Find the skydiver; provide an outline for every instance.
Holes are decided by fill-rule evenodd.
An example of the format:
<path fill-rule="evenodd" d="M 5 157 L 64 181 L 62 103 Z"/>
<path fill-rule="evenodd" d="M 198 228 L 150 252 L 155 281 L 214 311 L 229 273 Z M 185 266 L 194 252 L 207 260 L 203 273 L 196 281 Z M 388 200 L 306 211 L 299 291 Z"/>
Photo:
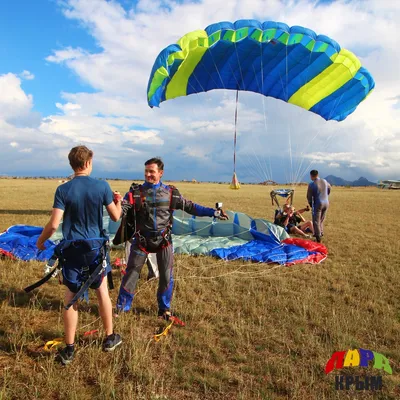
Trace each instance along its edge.
<path fill-rule="evenodd" d="M 183 210 L 191 215 L 213 217 L 226 221 L 228 217 L 221 208 L 216 209 L 201 206 L 183 198 L 177 189 L 170 185 L 166 185 L 161 181 L 164 171 L 164 162 L 159 158 L 151 158 L 145 162 L 145 168 L 144 173 L 145 181 L 142 185 L 132 186 L 125 196 L 122 205 L 122 214 L 130 231 L 129 235 L 132 244 L 125 275 L 123 276 L 117 302 L 117 312 L 125 312 L 130 311 L 140 273 L 148 254 L 152 252 L 156 254 L 159 272 L 159 282 L 157 294 L 158 308 L 158 315 L 160 319 L 168 320 L 171 315 L 170 309 L 173 290 L 173 253 L 171 233 L 173 210 L 178 209 Z M 116 236 L 118 241 L 118 231 Z"/>
<path fill-rule="evenodd" d="M 70 164 L 74 172 L 73 180 L 57 187 L 51 217 L 37 241 L 36 246 L 41 250 L 45 250 L 45 241 L 54 234 L 63 218 L 62 230 L 64 239 L 59 245 L 69 244 L 70 248 L 65 246 L 63 256 L 64 261 L 62 270 L 63 278 L 63 283 L 66 287 L 64 302 L 65 306 L 69 305 L 85 283 L 88 274 L 94 274 L 93 269 L 97 269 L 102 262 L 102 274 L 96 273 L 96 278 L 89 287 L 95 289 L 106 337 L 103 343 L 103 351 L 112 351 L 122 343 L 121 336 L 113 332 L 112 311 L 112 306 L 105 277 L 111 270 L 106 246 L 107 238 L 103 234 L 103 206 L 106 206 L 107 211 L 113 221 L 118 221 L 121 214 L 121 196 L 114 196 L 107 182 L 91 178 L 93 156 L 93 152 L 85 146 L 73 147 L 68 156 Z M 71 362 L 74 357 L 74 345 L 76 329 L 78 321 L 78 313 L 77 302 L 63 311 L 65 338 L 66 347 L 60 351 L 58 355 L 61 363 L 65 365 Z M 87 266 L 90 254 L 85 247 L 83 251 L 82 243 L 101 243 L 104 250 L 100 262 L 98 256 Z M 82 256 L 87 263 L 82 263 Z"/>
<path fill-rule="evenodd" d="M 292 234 L 296 234 L 307 238 L 311 237 L 305 232 L 309 231 L 313 232 L 313 226 L 311 221 L 306 221 L 301 214 L 306 211 L 310 211 L 308 207 L 295 211 L 295 207 L 285 204 L 282 212 L 279 212 L 276 217 L 274 223 L 284 228 L 287 233 Z"/>
<path fill-rule="evenodd" d="M 310 177 L 312 181 L 308 186 L 307 199 L 309 204 L 312 208 L 312 217 L 314 229 L 314 235 L 318 243 L 321 243 L 321 238 L 324 234 L 324 222 L 329 205 L 329 195 L 331 190 L 331 186 L 325 179 L 319 178 L 317 170 L 310 170 Z"/>

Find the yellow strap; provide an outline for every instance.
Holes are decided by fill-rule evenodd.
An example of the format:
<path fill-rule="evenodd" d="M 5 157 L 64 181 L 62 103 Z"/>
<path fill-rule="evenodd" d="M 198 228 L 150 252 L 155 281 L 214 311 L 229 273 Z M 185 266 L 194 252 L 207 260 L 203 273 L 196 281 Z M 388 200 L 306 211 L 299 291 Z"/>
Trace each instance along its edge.
<path fill-rule="evenodd" d="M 52 348 L 58 346 L 64 342 L 64 339 L 62 338 L 56 338 L 52 340 L 47 342 L 44 346 L 44 350 L 47 351 L 51 351 Z"/>
<path fill-rule="evenodd" d="M 157 342 L 161 340 L 162 336 L 166 336 L 168 333 L 168 332 L 174 323 L 174 321 L 172 321 L 164 330 L 164 331 L 159 334 L 155 335 L 154 336 L 154 340 Z"/>

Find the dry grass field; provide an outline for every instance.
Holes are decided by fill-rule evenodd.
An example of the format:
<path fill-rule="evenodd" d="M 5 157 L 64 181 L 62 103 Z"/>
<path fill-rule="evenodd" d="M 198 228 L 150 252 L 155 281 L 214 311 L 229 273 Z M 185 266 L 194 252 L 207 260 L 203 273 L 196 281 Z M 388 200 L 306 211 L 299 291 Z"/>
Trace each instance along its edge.
<path fill-rule="evenodd" d="M 130 313 L 115 319 L 115 330 L 123 335 L 124 344 L 111 354 L 101 352 L 101 336 L 83 336 L 84 331 L 101 328 L 93 293 L 90 303 L 81 305 L 76 358 L 66 369 L 54 362 L 54 353 L 46 353 L 42 347 L 46 341 L 63 335 L 61 314 L 63 289 L 55 278 L 27 296 L 21 289 L 42 277 L 43 264 L 0 260 L 0 399 L 273 399 L 400 399 L 400 191 L 379 190 L 375 188 L 339 188 L 333 187 L 324 240 L 329 252 L 328 259 L 319 265 L 298 265 L 287 267 L 223 261 L 207 257 L 176 256 L 175 269 L 176 283 L 173 308 L 187 326 L 172 328 L 170 334 L 157 343 L 152 338 L 157 322 L 156 281 L 141 280 L 134 305 L 140 313 Z M 14 224 L 44 225 L 48 219 L 58 180 L 2 180 L 0 184 L 0 231 Z M 383 390 L 374 392 L 335 391 L 335 372 L 325 376 L 324 367 L 333 352 L 361 347 L 381 353 L 390 359 L 393 375 L 383 374 Z M 226 185 L 179 183 L 178 187 L 183 195 L 201 204 L 212 206 L 217 201 L 223 201 L 225 208 L 244 212 L 254 217 L 271 219 L 274 209 L 268 195 L 272 187 L 243 185 L 241 191 L 230 191 Z M 298 187 L 295 193 L 295 206 L 305 206 L 305 187 Z M 370 367 L 367 371 L 349 367 L 344 373 L 354 375 L 379 374 Z M 110 181 L 112 189 L 126 192 L 129 182 Z M 119 270 L 114 270 L 116 288 L 120 281 Z M 121 255 L 119 251 L 112 251 L 112 260 Z M 118 293 L 115 289 L 111 294 L 114 302 Z"/>

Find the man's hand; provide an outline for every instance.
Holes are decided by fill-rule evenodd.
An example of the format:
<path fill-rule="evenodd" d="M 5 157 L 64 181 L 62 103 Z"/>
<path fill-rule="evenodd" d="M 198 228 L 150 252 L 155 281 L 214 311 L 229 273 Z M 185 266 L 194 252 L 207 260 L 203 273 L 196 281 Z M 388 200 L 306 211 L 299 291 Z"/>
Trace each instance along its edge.
<path fill-rule="evenodd" d="M 122 196 L 118 191 L 114 191 L 113 194 L 113 201 L 116 205 L 117 203 L 122 201 Z"/>
<path fill-rule="evenodd" d="M 217 217 L 218 219 L 223 220 L 229 220 L 229 218 L 227 214 L 225 213 L 223 209 L 219 209 L 220 212 L 220 216 Z"/>
<path fill-rule="evenodd" d="M 40 250 L 45 250 L 46 248 L 44 244 L 40 239 L 39 237 L 36 243 L 36 247 Z"/>

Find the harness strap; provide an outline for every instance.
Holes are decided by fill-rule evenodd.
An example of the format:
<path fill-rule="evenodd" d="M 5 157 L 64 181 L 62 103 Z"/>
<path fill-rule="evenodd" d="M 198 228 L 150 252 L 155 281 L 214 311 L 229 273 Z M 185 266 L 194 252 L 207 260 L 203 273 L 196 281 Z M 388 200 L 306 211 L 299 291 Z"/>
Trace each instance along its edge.
<path fill-rule="evenodd" d="M 180 200 L 180 196 L 179 192 L 177 188 L 171 185 L 170 186 L 170 204 L 169 206 L 171 211 L 174 211 L 177 207 L 178 201 Z"/>
<path fill-rule="evenodd" d="M 113 281 L 112 272 L 110 271 L 107 275 L 108 284 L 109 290 L 110 290 L 114 289 L 114 285 Z"/>
<path fill-rule="evenodd" d="M 96 277 L 96 275 L 103 272 L 107 265 L 107 256 L 109 249 L 109 244 L 107 240 L 101 247 L 100 251 L 101 255 L 101 260 L 99 264 L 94 271 L 89 277 L 87 273 L 88 278 L 84 284 L 81 287 L 78 293 L 81 293 L 78 299 L 74 300 L 76 296 L 74 298 L 71 302 L 66 309 L 68 309 L 85 293 L 87 289 L 93 282 Z M 53 255 L 49 260 L 47 264 L 48 267 L 53 267 L 57 260 L 59 261 L 57 266 L 56 266 L 41 279 L 35 283 L 23 289 L 27 293 L 28 293 L 47 282 L 53 276 L 55 272 L 59 272 L 62 268 L 65 261 L 64 257 L 62 255 L 62 251 L 60 252 L 56 249 Z M 115 288 L 114 287 L 111 274 L 110 272 L 107 276 L 109 287 L 111 289 Z M 88 272 L 90 267 L 86 266 L 87 267 L 83 267 L 83 272 Z M 81 289 L 86 286 L 85 290 Z"/>
<path fill-rule="evenodd" d="M 53 273 L 57 271 L 57 270 L 61 270 L 61 266 L 59 264 L 52 269 L 41 279 L 35 283 L 23 289 L 27 293 L 28 293 L 47 282 L 53 275 Z M 54 253 L 53 255 L 49 260 L 47 264 L 50 268 L 53 267 L 58 258 Z"/>
<path fill-rule="evenodd" d="M 81 298 L 85 293 L 89 287 L 94 281 L 97 277 L 99 275 L 105 270 L 106 266 L 106 260 L 104 259 L 102 263 L 100 263 L 86 281 L 75 295 L 71 301 L 71 302 L 67 304 L 64 308 L 67 310 Z"/>

